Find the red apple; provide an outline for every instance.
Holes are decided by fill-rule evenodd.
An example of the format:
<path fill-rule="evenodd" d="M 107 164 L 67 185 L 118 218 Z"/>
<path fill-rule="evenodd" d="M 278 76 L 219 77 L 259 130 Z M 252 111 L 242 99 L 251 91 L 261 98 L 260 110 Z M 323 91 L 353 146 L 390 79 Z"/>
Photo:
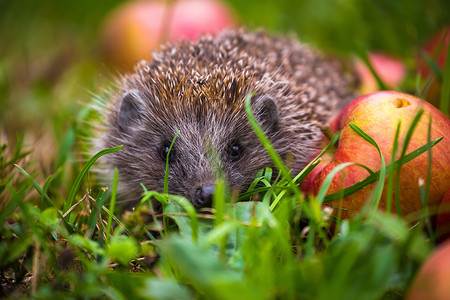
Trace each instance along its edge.
<path fill-rule="evenodd" d="M 401 121 L 401 128 L 399 138 L 399 149 L 402 149 L 404 139 L 410 124 L 419 108 L 424 108 L 424 113 L 413 134 L 406 152 L 408 153 L 427 143 L 429 118 L 432 117 L 431 139 L 444 137 L 442 141 L 432 148 L 432 163 L 429 205 L 436 207 L 450 187 L 450 121 L 444 114 L 428 103 L 416 97 L 403 93 L 392 91 L 383 91 L 362 96 L 352 102 L 329 124 L 332 131 L 341 131 L 338 147 L 334 154 L 328 154 L 328 161 L 320 163 L 312 173 L 302 182 L 301 187 L 307 194 L 317 194 L 328 174 L 338 165 L 349 162 L 364 164 L 374 171 L 378 171 L 382 163 L 376 148 L 362 138 L 350 128 L 349 123 L 353 122 L 368 134 L 377 142 L 388 166 L 391 160 L 394 137 L 398 122 Z M 426 152 L 401 167 L 400 186 L 401 211 L 403 215 L 419 212 L 422 208 L 418 184 L 419 177 L 426 180 L 428 164 L 428 156 Z M 342 214 L 343 218 L 351 217 L 359 212 L 374 189 L 375 183 L 343 199 L 329 203 L 335 207 L 342 206 L 342 210 L 335 208 L 335 214 Z M 350 166 L 335 175 L 327 194 L 338 191 L 362 180 L 370 174 L 366 170 L 358 166 Z M 386 208 L 386 192 L 384 192 L 379 206 L 382 210 Z M 396 158 L 401 154 L 398 150 Z M 395 205 L 391 208 L 395 212 Z"/>
<path fill-rule="evenodd" d="M 449 45 L 450 39 L 450 26 L 446 26 L 428 40 L 423 47 L 424 52 L 434 60 L 441 69 L 444 68 L 447 51 Z M 430 67 L 423 58 L 423 56 L 419 55 L 420 58 L 419 63 L 419 70 L 422 76 L 423 77 L 427 77 L 430 73 Z"/>
<path fill-rule="evenodd" d="M 432 59 L 442 71 L 444 69 L 446 57 L 448 50 L 450 39 L 450 26 L 446 26 L 440 30 L 437 34 L 433 35 L 429 40 L 427 40 L 423 47 L 423 51 Z M 442 84 L 437 78 L 433 77 L 433 79 L 427 91 L 426 97 L 429 102 L 436 106 L 440 105 L 441 96 Z M 430 65 L 426 61 L 423 54 L 419 52 L 418 57 L 418 69 L 423 79 L 429 78 L 431 73 L 431 69 Z"/>
<path fill-rule="evenodd" d="M 369 61 L 380 78 L 388 87 L 395 88 L 405 79 L 406 73 L 406 67 L 404 63 L 397 59 L 384 53 L 373 52 L 368 54 Z M 379 90 L 380 88 L 375 78 L 365 63 L 358 58 L 355 63 L 355 71 L 361 82 L 360 90 L 361 94 L 371 93 Z"/>
<path fill-rule="evenodd" d="M 450 188 L 445 194 L 440 204 L 438 211 L 436 223 L 436 230 L 437 238 L 439 242 L 442 242 L 448 239 L 450 239 Z"/>
<path fill-rule="evenodd" d="M 446 300 L 450 299 L 450 240 L 436 248 L 436 249 L 426 261 L 419 271 L 411 286 L 406 298 L 408 300 Z"/>
<path fill-rule="evenodd" d="M 172 41 L 183 38 L 196 39 L 200 34 L 209 33 L 213 34 L 223 29 L 234 25 L 234 18 L 229 8 L 224 4 L 216 0 L 184 0 L 176 1 L 170 5 L 168 1 L 148 0 L 126 2 L 116 9 L 106 19 L 101 35 L 101 43 L 102 51 L 107 61 L 111 63 L 117 68 L 131 70 L 139 59 L 150 59 L 150 53 L 156 49 L 160 44 L 166 41 Z"/>

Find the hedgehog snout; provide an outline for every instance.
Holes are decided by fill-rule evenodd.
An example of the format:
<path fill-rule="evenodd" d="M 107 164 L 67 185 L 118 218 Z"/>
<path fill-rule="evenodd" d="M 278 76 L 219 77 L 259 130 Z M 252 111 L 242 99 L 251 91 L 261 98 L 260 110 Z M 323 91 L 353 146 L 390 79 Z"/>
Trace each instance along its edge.
<path fill-rule="evenodd" d="M 210 207 L 212 206 L 212 202 L 213 196 L 215 189 L 215 185 L 204 185 L 197 187 L 197 188 L 195 192 L 195 196 L 193 200 L 194 204 L 199 207 Z"/>

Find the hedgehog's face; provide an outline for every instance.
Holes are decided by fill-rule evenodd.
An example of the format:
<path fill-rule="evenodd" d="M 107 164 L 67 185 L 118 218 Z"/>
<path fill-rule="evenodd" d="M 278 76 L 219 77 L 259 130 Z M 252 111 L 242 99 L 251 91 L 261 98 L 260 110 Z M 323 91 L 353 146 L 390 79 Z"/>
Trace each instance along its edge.
<path fill-rule="evenodd" d="M 182 111 L 175 112 L 149 102 L 145 95 L 140 95 L 138 91 L 133 90 L 124 94 L 120 109 L 117 115 L 117 131 L 124 146 L 112 159 L 112 163 L 118 167 L 121 178 L 126 184 L 122 189 L 126 197 L 128 192 L 135 197 L 142 192 L 141 183 L 148 189 L 162 192 L 164 184 L 164 177 L 167 158 L 169 167 L 169 193 L 185 196 L 197 207 L 211 206 L 215 183 L 218 178 L 223 178 L 232 189 L 242 191 L 247 188 L 258 171 L 272 165 L 270 160 L 264 149 L 250 127 L 242 105 L 239 111 L 230 112 L 215 109 L 211 104 L 199 108 L 197 104 L 190 109 L 185 106 Z M 272 99 L 267 97 L 255 97 L 252 107 L 260 124 L 273 142 L 279 136 L 277 107 Z M 179 132 L 169 153 L 170 145 L 177 131 Z"/>

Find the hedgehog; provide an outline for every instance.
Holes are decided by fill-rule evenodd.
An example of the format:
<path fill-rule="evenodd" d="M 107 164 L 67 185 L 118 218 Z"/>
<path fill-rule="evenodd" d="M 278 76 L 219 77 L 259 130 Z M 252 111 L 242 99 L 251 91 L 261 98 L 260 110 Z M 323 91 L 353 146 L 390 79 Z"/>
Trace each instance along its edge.
<path fill-rule="evenodd" d="M 126 205 L 133 206 L 141 199 L 143 188 L 163 192 L 166 162 L 167 158 L 169 167 L 168 186 L 169 193 L 184 196 L 197 208 L 211 206 L 215 185 L 219 177 L 223 177 L 232 191 L 245 191 L 254 179 L 258 171 L 274 165 L 252 129 L 246 115 L 244 105 L 246 96 L 252 92 L 251 107 L 256 119 L 280 157 L 284 159 L 294 174 L 302 169 L 317 150 L 321 139 L 321 127 L 346 104 L 353 98 L 352 76 L 344 72 L 342 64 L 334 59 L 327 58 L 311 47 L 292 38 L 272 35 L 263 30 L 251 31 L 241 28 L 222 32 L 214 36 L 205 34 L 194 41 L 184 40 L 164 45 L 152 54 L 151 60 L 140 61 L 132 74 L 123 75 L 120 79 L 117 90 L 111 95 L 102 111 L 105 116 L 97 147 L 108 148 L 123 144 L 121 151 L 103 156 L 104 172 L 109 173 L 117 167 L 119 174 L 119 193 Z M 169 148 L 177 132 L 179 133 L 169 153 Z"/>

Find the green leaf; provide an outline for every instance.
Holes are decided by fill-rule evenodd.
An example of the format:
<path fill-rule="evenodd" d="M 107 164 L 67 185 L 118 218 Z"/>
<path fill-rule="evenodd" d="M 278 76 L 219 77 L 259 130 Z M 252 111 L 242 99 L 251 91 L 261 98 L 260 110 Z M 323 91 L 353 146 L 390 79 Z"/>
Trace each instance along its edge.
<path fill-rule="evenodd" d="M 58 222 L 58 212 L 55 208 L 51 207 L 46 209 L 40 214 L 39 219 L 40 222 L 47 226 L 55 226 Z"/>
<path fill-rule="evenodd" d="M 195 291 L 203 295 L 205 299 L 260 299 L 263 297 L 254 286 L 246 282 L 242 273 L 228 266 L 219 260 L 217 256 L 213 256 L 210 252 L 178 236 L 173 236 L 157 242 L 157 246 L 160 250 L 163 259 L 169 261 L 181 278 L 187 278 Z"/>
<path fill-rule="evenodd" d="M 138 244 L 134 238 L 122 235 L 114 235 L 111 239 L 108 247 L 107 254 L 111 259 L 119 262 L 123 265 L 127 265 L 132 259 L 136 259 L 139 252 Z"/>
<path fill-rule="evenodd" d="M 71 245 L 77 246 L 93 254 L 104 255 L 104 251 L 103 249 L 98 243 L 83 236 L 78 234 L 71 234 L 68 240 Z"/>
<path fill-rule="evenodd" d="M 146 298 L 157 300 L 191 300 L 195 299 L 189 289 L 181 285 L 174 281 L 168 281 L 167 279 L 151 278 L 147 278 L 144 282 L 142 287 L 138 289 L 140 295 Z"/>
<path fill-rule="evenodd" d="M 181 196 L 173 195 L 164 195 L 168 198 L 170 198 L 171 202 L 175 202 L 177 205 L 169 204 L 164 210 L 164 214 L 182 213 L 186 212 L 188 214 L 189 220 L 184 217 L 171 216 L 177 223 L 182 233 L 190 233 L 194 242 L 198 240 L 198 231 L 199 227 L 198 222 L 197 213 L 195 209 L 189 200 Z"/>

